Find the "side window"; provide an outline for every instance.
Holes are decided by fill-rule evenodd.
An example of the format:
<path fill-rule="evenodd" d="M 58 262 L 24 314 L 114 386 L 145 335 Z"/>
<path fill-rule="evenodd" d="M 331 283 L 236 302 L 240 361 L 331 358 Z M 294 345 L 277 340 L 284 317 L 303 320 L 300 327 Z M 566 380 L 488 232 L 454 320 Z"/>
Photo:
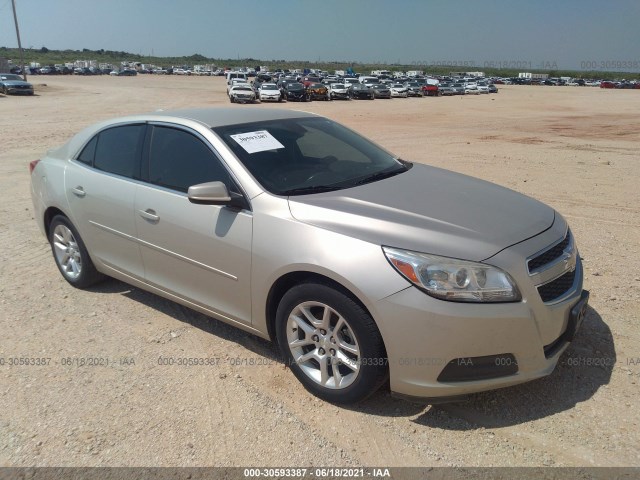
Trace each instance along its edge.
<path fill-rule="evenodd" d="M 145 127 L 144 125 L 126 125 L 128 126 L 116 127 L 104 131 L 99 134 L 95 152 L 94 167 L 107 172 L 129 177 L 134 177 L 137 164 L 137 158 L 141 142 L 141 136 Z"/>
<path fill-rule="evenodd" d="M 98 136 L 99 135 L 95 135 L 91 140 L 85 147 L 77 158 L 77 160 L 89 166 L 93 165 Z"/>
<path fill-rule="evenodd" d="M 200 139 L 185 131 L 171 128 L 155 126 L 153 132 L 149 155 L 149 182 L 186 193 L 190 186 L 211 181 L 221 181 L 231 188 L 230 177 L 226 169 L 208 147 Z"/>

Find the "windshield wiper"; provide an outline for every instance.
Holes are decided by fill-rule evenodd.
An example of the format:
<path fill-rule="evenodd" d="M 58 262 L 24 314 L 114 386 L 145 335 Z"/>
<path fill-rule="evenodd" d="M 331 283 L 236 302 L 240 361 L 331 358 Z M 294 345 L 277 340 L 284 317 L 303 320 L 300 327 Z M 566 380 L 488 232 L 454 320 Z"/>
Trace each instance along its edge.
<path fill-rule="evenodd" d="M 370 175 L 361 179 L 354 183 L 354 185 L 361 185 L 369 183 L 393 176 L 407 171 L 409 169 L 405 167 L 404 168 L 387 171 L 381 171 Z"/>
<path fill-rule="evenodd" d="M 282 192 L 283 195 L 293 195 L 306 194 L 319 193 L 333 191 L 338 190 L 344 188 L 343 186 L 334 186 L 321 185 L 317 186 L 309 186 L 297 188 L 292 189 Z"/>

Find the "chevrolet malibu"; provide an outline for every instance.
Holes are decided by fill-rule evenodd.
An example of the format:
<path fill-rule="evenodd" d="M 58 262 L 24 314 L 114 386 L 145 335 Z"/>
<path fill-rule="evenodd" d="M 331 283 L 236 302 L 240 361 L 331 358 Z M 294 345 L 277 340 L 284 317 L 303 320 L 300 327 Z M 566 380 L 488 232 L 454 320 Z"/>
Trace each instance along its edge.
<path fill-rule="evenodd" d="M 393 394 L 409 399 L 432 401 L 516 384 L 550 374 L 579 327 L 587 309 L 588 293 L 582 289 L 583 271 L 573 236 L 564 218 L 548 206 L 506 188 L 430 166 L 402 160 L 353 131 L 326 118 L 291 110 L 198 109 L 125 117 L 91 126 L 31 165 L 31 189 L 36 221 L 52 247 L 53 258 L 64 279 L 76 288 L 86 288 L 109 275 L 276 342 L 290 370 L 309 391 L 327 401 L 346 404 L 363 400 L 388 381 Z"/>

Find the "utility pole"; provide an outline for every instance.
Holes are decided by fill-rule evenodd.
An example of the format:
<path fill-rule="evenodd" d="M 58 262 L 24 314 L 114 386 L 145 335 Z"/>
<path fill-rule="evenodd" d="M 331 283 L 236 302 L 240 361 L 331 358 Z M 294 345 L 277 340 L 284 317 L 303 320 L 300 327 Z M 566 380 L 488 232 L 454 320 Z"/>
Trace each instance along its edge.
<path fill-rule="evenodd" d="M 20 54 L 21 67 L 24 81 L 26 81 L 26 74 L 24 62 L 24 56 L 20 38 L 18 23 L 16 11 L 15 0 L 12 0 L 13 13 L 16 31 L 18 43 Z"/>

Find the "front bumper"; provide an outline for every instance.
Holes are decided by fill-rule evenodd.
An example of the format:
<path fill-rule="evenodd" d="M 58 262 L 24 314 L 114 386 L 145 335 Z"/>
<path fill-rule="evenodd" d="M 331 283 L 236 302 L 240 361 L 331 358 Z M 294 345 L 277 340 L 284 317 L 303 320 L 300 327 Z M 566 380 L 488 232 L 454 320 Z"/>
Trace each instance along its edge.
<path fill-rule="evenodd" d="M 33 88 L 27 88 L 17 87 L 7 86 L 6 88 L 7 94 L 18 95 L 32 95 L 35 93 L 34 92 Z"/>
<path fill-rule="evenodd" d="M 554 370 L 560 356 L 567 348 L 584 317 L 589 294 L 582 289 L 583 270 L 578 257 L 575 273 L 575 280 L 568 293 L 557 303 L 543 303 L 534 284 L 525 285 L 529 277 L 517 272 L 514 276 L 523 296 L 520 302 L 496 304 L 477 304 L 448 302 L 436 299 L 412 286 L 377 302 L 374 314 L 377 318 L 386 347 L 389 365 L 391 392 L 405 398 L 426 399 L 458 396 L 515 385 L 548 375 Z M 498 266 L 511 255 L 520 258 L 524 269 L 524 257 L 519 250 L 538 251 L 541 242 L 535 238 L 508 250 L 487 262 Z M 542 243 L 553 243 L 543 234 L 546 239 Z"/>
<path fill-rule="evenodd" d="M 242 96 L 237 95 L 233 96 L 234 100 L 238 103 L 249 102 L 253 102 L 255 101 L 255 97 L 251 96 Z"/>

